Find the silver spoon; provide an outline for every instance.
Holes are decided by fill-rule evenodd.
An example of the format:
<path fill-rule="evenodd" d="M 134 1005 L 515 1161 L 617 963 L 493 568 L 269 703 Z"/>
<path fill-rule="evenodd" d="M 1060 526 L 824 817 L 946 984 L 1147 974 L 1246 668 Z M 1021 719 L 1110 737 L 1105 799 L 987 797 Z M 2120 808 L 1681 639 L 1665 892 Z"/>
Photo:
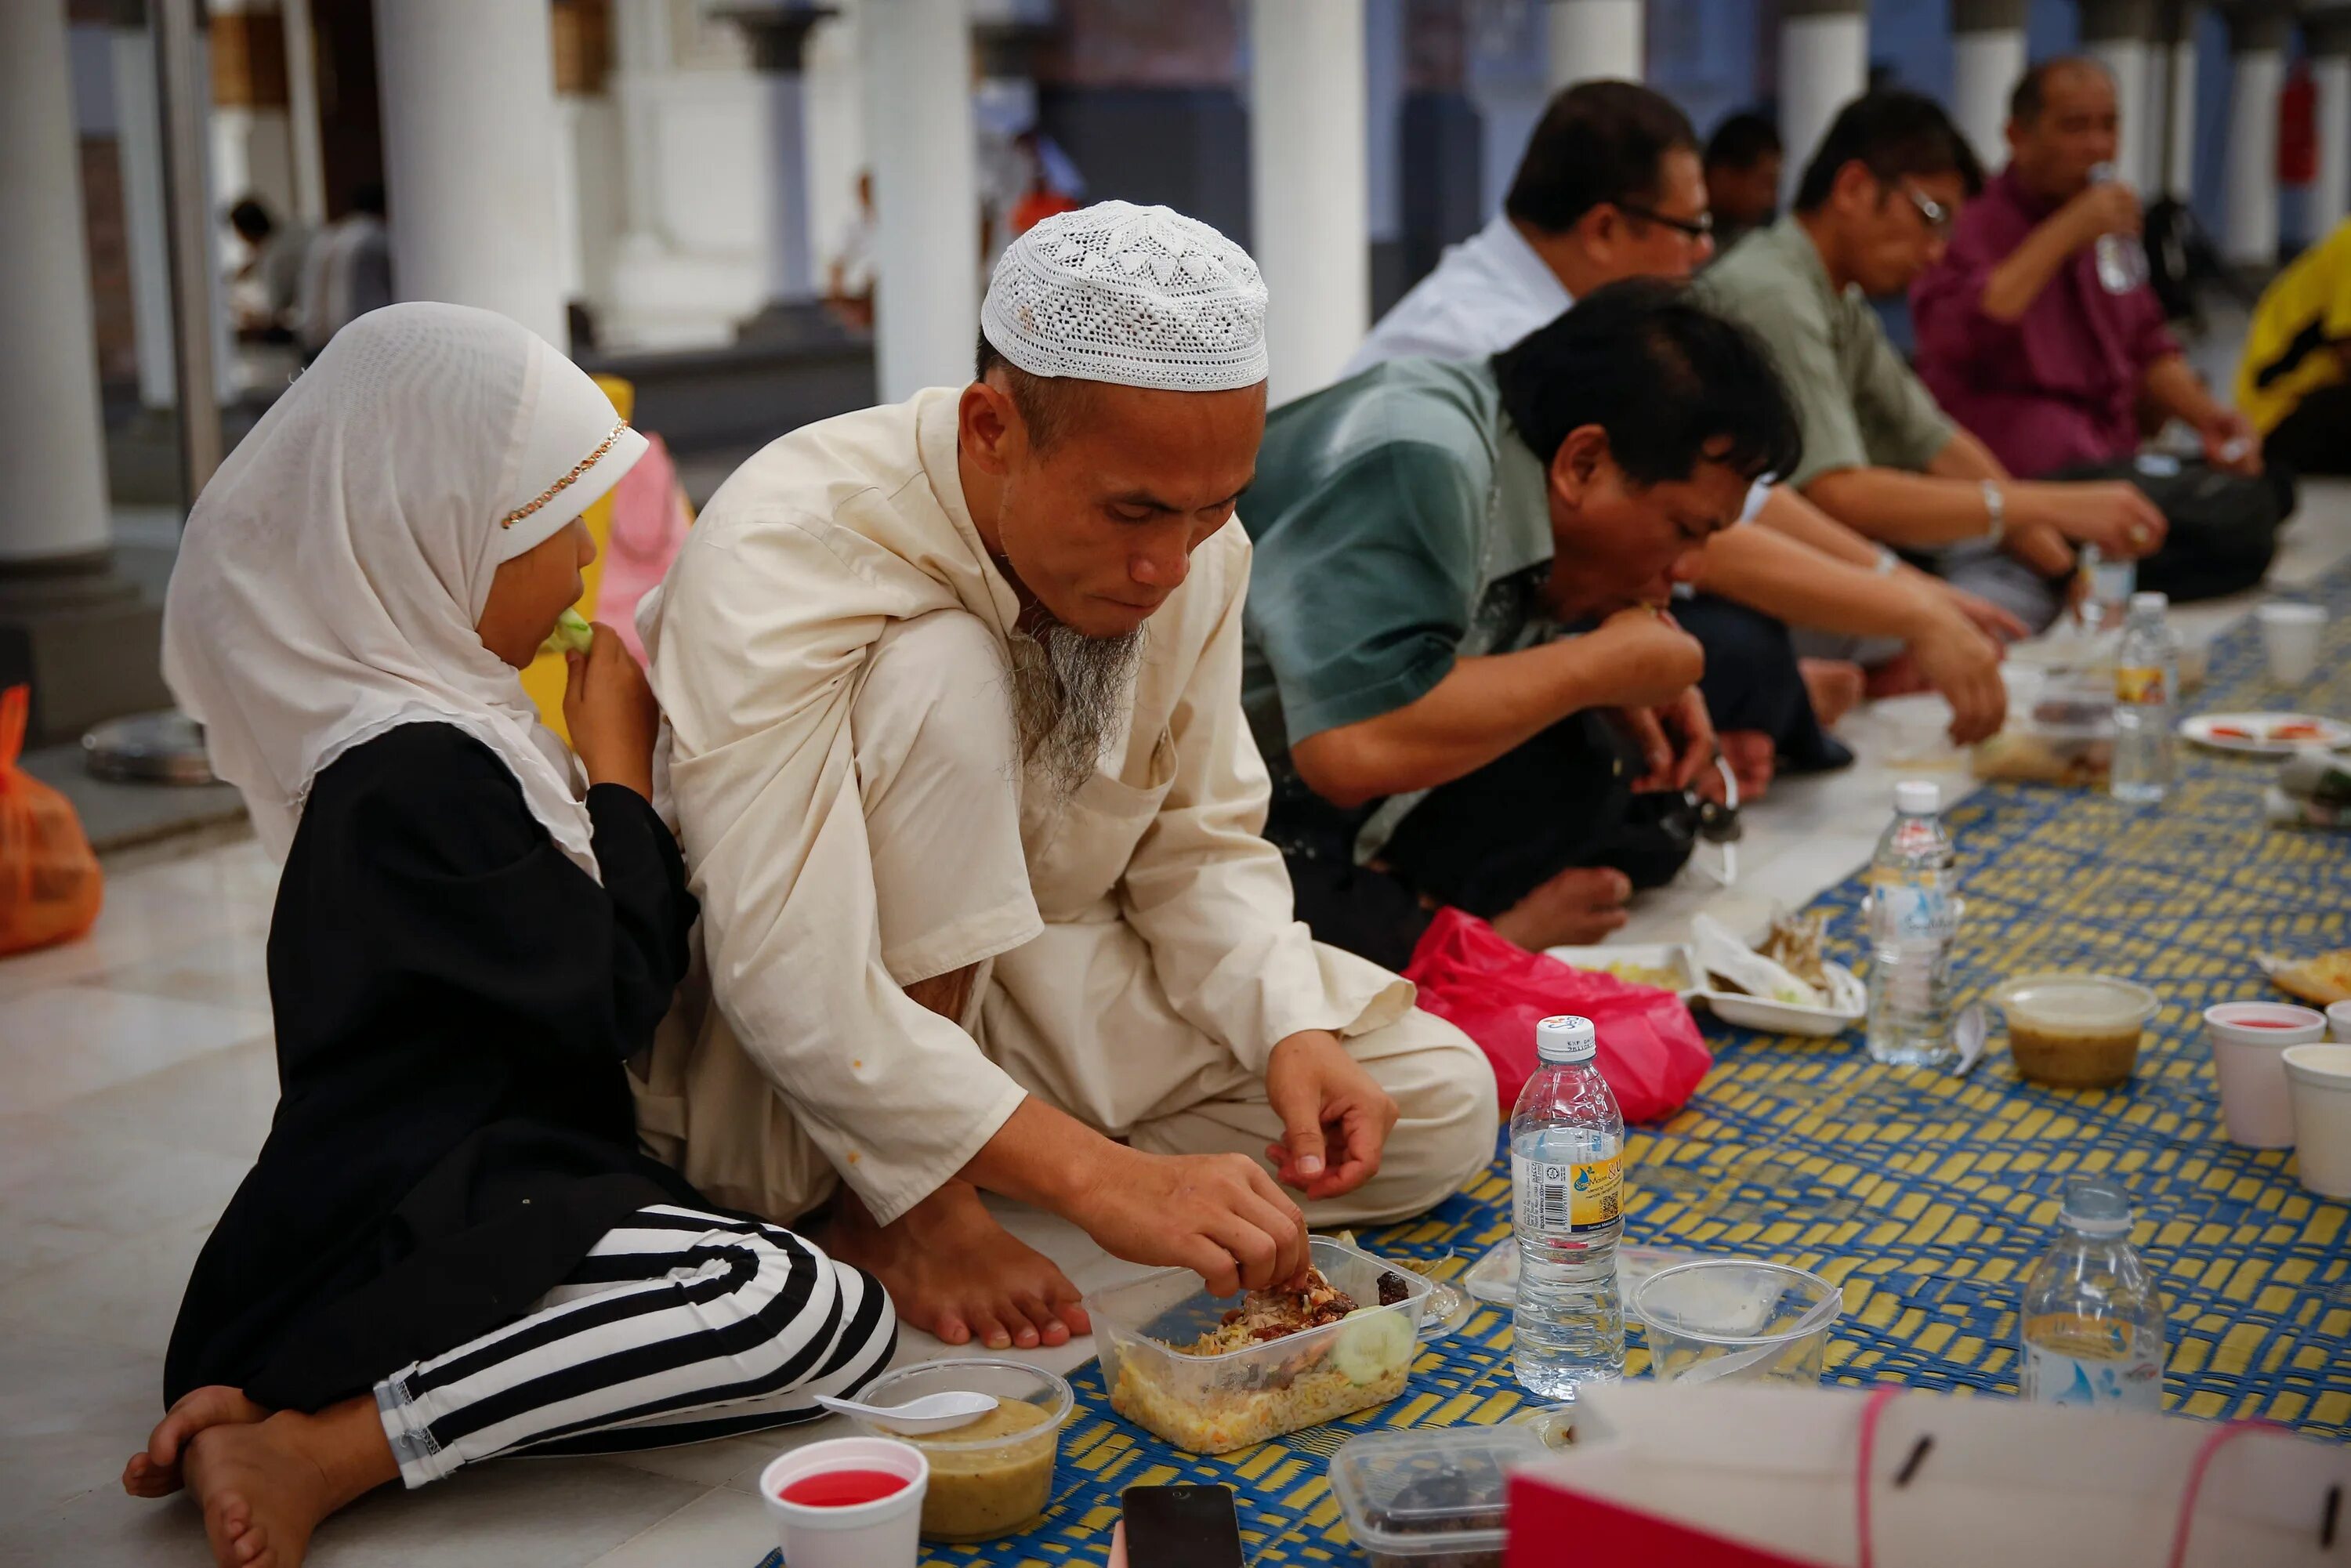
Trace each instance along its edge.
<path fill-rule="evenodd" d="M 893 1430 L 907 1433 L 942 1431 L 969 1424 L 995 1409 L 1000 1402 L 997 1396 L 975 1392 L 951 1390 L 925 1396 L 898 1406 L 876 1406 L 841 1398 L 816 1396 L 816 1403 L 833 1413 L 854 1416 Z"/>
<path fill-rule="evenodd" d="M 1949 1070 L 1952 1076 L 1964 1076 L 1972 1071 L 1984 1053 L 1988 1032 L 1986 1014 L 1982 1003 L 1970 1003 L 1960 1011 L 1954 1022 L 1953 1032 L 1959 1051 L 1958 1058 Z"/>

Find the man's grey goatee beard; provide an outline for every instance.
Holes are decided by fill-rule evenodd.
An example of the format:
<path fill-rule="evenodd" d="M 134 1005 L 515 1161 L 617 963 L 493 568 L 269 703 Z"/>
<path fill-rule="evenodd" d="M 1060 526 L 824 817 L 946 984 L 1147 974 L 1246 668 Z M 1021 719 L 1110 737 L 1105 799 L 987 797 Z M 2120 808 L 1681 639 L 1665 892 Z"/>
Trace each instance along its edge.
<path fill-rule="evenodd" d="M 1095 771 L 1107 741 L 1119 727 L 1144 643 L 1144 628 L 1114 637 L 1089 637 L 1063 624 L 1049 622 L 1031 632 L 1016 632 L 1011 641 L 1011 692 L 1024 764 L 1066 802 Z"/>

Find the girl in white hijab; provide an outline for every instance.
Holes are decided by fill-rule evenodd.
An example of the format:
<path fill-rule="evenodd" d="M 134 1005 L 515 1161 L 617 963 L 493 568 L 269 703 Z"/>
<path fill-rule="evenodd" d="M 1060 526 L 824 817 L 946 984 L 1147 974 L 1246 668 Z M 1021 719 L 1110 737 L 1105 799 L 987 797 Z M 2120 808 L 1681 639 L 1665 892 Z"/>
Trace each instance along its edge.
<path fill-rule="evenodd" d="M 285 862 L 267 951 L 282 1096 L 266 1146 L 199 1258 L 166 1355 L 166 1416 L 122 1478 L 139 1496 L 193 1487 L 218 1563 L 236 1568 L 293 1568 L 325 1515 L 395 1476 L 415 1488 L 493 1454 L 654 1447 L 814 1417 L 814 1395 L 854 1390 L 888 1363 L 896 1320 L 880 1286 L 782 1228 L 713 1209 L 679 1175 L 639 1153 L 623 1061 L 646 1046 L 684 969 L 695 908 L 674 841 L 649 805 L 656 708 L 642 672 L 608 627 L 571 660 L 564 709 L 578 757 L 540 724 L 517 674 L 553 630 L 595 551 L 580 516 L 646 448 L 586 374 L 506 318 L 457 307 L 410 303 L 370 313 L 341 331 L 225 463 L 192 513 L 166 605 L 165 674 L 183 707 L 204 725 L 214 770 L 241 788 L 264 845 Z"/>

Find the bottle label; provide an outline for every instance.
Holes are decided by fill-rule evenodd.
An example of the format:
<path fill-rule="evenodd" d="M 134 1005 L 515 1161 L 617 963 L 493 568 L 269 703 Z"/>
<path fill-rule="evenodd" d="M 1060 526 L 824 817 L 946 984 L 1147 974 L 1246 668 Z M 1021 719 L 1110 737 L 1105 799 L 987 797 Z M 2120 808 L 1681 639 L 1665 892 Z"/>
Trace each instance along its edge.
<path fill-rule="evenodd" d="M 2149 1358 L 2085 1360 L 2027 1343 L 2024 1348 L 2025 1364 L 2022 1385 L 2027 1397 L 2040 1403 L 2077 1406 L 2161 1410 L 2163 1382 L 2160 1364 Z"/>
<path fill-rule="evenodd" d="M 1620 1221 L 1622 1191 L 1621 1152 L 1595 1161 L 1575 1162 L 1536 1159 L 1513 1154 L 1514 1189 L 1517 1197 L 1516 1231 L 1520 1235 L 1583 1235 L 1610 1228 Z"/>
<path fill-rule="evenodd" d="M 2163 669 L 2159 666 L 2137 666 L 2119 665 L 2116 671 L 2116 695 L 2118 702 L 2136 705 L 2162 703 L 2167 700 Z"/>
<path fill-rule="evenodd" d="M 1926 944 L 1945 934 L 1949 906 L 1949 895 L 1939 887 L 1899 884 L 1876 886 L 1870 893 L 1876 934 L 1880 939 L 1906 945 Z"/>

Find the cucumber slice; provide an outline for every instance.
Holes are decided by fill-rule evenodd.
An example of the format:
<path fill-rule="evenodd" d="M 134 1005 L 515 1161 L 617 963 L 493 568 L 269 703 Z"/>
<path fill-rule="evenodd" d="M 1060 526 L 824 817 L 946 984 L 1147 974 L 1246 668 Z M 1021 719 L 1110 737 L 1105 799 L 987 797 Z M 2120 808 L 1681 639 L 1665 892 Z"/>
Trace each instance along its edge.
<path fill-rule="evenodd" d="M 554 630 L 540 646 L 539 653 L 559 655 L 570 653 L 586 653 L 593 642 L 593 626 L 575 609 L 566 609 L 560 615 Z"/>
<path fill-rule="evenodd" d="M 1374 1383 L 1408 1364 L 1416 1340 L 1415 1327 L 1405 1313 L 1392 1306 L 1358 1308 L 1344 1318 L 1334 1339 L 1332 1355 L 1332 1364 L 1353 1384 L 1362 1385 Z"/>

